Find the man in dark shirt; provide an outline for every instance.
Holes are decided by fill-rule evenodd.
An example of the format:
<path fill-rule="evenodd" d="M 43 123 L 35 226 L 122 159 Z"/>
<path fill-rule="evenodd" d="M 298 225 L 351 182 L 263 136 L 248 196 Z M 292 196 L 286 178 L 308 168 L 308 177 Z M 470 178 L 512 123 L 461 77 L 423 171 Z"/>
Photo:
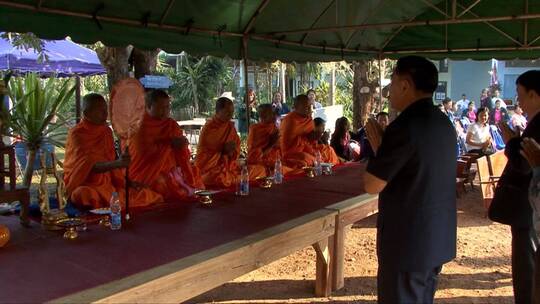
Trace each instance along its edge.
<path fill-rule="evenodd" d="M 367 133 L 375 155 L 368 163 L 367 171 L 364 177 L 366 191 L 373 194 L 379 193 L 379 212 L 377 226 L 377 249 L 379 265 L 378 274 L 378 303 L 432 303 L 436 289 L 437 279 L 443 264 L 453 259 L 456 252 L 456 204 L 455 189 L 456 165 L 454 149 L 456 145 L 455 131 L 447 117 L 433 105 L 432 96 L 438 84 L 438 73 L 436 67 L 427 59 L 416 56 L 410 56 L 399 59 L 393 74 L 390 92 L 391 106 L 402 113 L 383 131 L 373 119 L 368 122 Z"/>
<path fill-rule="evenodd" d="M 508 161 L 495 190 L 494 198 L 489 208 L 489 218 L 497 222 L 510 225 L 512 236 L 512 273 L 515 303 L 525 304 L 532 303 L 534 263 L 534 257 L 538 244 L 532 221 L 533 216 L 528 197 L 528 189 L 532 175 L 532 170 L 525 158 L 520 155 L 520 146 L 524 138 L 529 137 L 540 143 L 540 70 L 531 70 L 520 75 L 516 81 L 518 97 L 520 105 L 529 118 L 528 124 L 521 136 L 516 132 L 512 131 L 505 122 L 499 124 L 506 144 L 505 151 Z"/>

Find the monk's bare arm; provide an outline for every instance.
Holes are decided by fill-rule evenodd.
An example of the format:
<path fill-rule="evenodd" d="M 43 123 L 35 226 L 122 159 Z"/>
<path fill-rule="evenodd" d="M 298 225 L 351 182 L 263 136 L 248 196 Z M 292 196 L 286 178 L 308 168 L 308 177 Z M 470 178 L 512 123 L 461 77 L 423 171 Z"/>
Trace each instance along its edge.
<path fill-rule="evenodd" d="M 93 166 L 92 171 L 94 173 L 102 173 L 110 171 L 116 169 L 125 168 L 129 165 L 130 161 L 130 157 L 123 156 L 119 159 L 114 161 L 104 162 L 98 162 Z"/>

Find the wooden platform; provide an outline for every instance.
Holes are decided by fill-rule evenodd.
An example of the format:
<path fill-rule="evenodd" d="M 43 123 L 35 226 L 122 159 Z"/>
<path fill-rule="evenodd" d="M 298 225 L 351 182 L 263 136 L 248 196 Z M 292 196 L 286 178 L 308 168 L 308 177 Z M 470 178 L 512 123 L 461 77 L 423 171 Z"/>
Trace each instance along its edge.
<path fill-rule="evenodd" d="M 97 225 L 91 226 L 74 241 L 63 240 L 61 234 L 43 231 L 36 224 L 31 228 L 21 228 L 15 217 L 0 217 L 0 223 L 7 224 L 13 233 L 12 240 L 0 253 L 2 264 L 0 268 L 0 302 L 22 303 L 35 302 L 53 302 L 70 303 L 93 302 L 126 303 L 143 302 L 180 303 L 312 244 L 317 252 L 317 278 L 314 291 L 320 296 L 329 296 L 336 276 L 333 265 L 343 264 L 333 253 L 344 251 L 336 247 L 336 220 L 348 223 L 373 212 L 373 206 L 362 203 L 374 198 L 364 196 L 361 178 L 364 168 L 361 164 L 336 169 L 335 175 L 311 179 L 303 178 L 292 180 L 270 189 L 253 189 L 249 197 L 237 197 L 228 192 L 215 196 L 215 207 L 205 208 L 173 202 L 170 208 L 138 215 L 120 231 L 112 231 Z"/>

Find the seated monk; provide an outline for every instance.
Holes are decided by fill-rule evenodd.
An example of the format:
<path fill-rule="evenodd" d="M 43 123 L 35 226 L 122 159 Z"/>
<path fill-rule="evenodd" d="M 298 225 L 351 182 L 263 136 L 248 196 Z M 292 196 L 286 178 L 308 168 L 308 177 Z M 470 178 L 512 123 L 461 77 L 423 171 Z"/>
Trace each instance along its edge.
<path fill-rule="evenodd" d="M 315 138 L 319 138 L 314 143 L 314 148 L 320 152 L 321 156 L 322 162 L 326 163 L 330 163 L 334 165 L 339 164 L 340 162 L 339 158 L 332 147 L 328 144 L 329 137 L 329 133 L 325 131 L 325 127 L 326 121 L 319 117 L 313 120 L 314 124 Z"/>
<path fill-rule="evenodd" d="M 218 188 L 229 187 L 235 185 L 239 182 L 241 168 L 237 163 L 240 152 L 240 139 L 234 126 L 233 122 L 231 122 L 234 112 L 233 102 L 229 99 L 225 97 L 221 97 L 217 100 L 216 104 L 214 117 L 207 121 L 202 130 L 199 139 L 196 158 L 196 165 L 200 170 L 204 184 L 208 187 Z M 264 166 L 260 165 L 249 165 L 249 177 L 251 181 L 257 177 L 266 176 L 266 170 Z"/>
<path fill-rule="evenodd" d="M 164 90 L 152 90 L 145 97 L 146 109 L 140 129 L 129 143 L 129 150 L 132 161 L 129 168 L 130 179 L 148 187 L 153 191 L 160 194 L 166 201 L 177 200 L 183 200 L 191 196 L 196 189 L 204 188 L 198 169 L 191 164 L 187 137 L 183 137 L 183 132 L 177 122 L 169 117 L 170 109 L 170 97 Z"/>
<path fill-rule="evenodd" d="M 281 122 L 280 132 L 281 134 L 280 143 L 283 156 L 283 163 L 288 166 L 294 169 L 301 169 L 306 166 L 313 166 L 315 159 L 315 151 L 313 146 L 314 136 L 314 125 L 311 116 L 312 111 L 309 99 L 306 95 L 299 95 L 295 98 L 294 111 L 289 113 Z"/>
<path fill-rule="evenodd" d="M 261 104 L 258 109 L 259 118 L 260 122 L 250 126 L 248 136 L 248 163 L 262 165 L 271 171 L 273 170 L 276 160 L 282 158 L 281 151 L 279 144 L 279 130 L 276 126 L 276 115 L 274 110 L 272 104 Z M 283 174 L 288 174 L 291 170 L 289 167 L 282 165 L 282 170 Z"/>
<path fill-rule="evenodd" d="M 69 131 L 66 144 L 64 166 L 64 179 L 68 196 L 74 205 L 88 209 L 108 207 L 113 192 L 118 192 L 122 203 L 125 203 L 125 171 L 120 169 L 127 167 L 130 162 L 129 155 L 123 155 L 117 161 L 112 132 L 106 122 L 108 116 L 106 100 L 99 94 L 91 93 L 83 97 L 83 120 Z M 139 194 L 132 198 L 132 207 L 144 206 L 147 200 L 140 200 L 139 197 L 158 199 L 161 197 L 153 198 L 152 194 L 145 190 L 141 190 Z"/>

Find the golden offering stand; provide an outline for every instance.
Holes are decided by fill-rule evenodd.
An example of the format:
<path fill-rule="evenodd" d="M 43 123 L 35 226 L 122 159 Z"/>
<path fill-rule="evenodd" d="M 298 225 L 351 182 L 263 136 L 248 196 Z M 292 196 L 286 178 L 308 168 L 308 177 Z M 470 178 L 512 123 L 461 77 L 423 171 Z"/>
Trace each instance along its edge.
<path fill-rule="evenodd" d="M 78 236 L 77 227 L 83 226 L 85 224 L 84 221 L 79 218 L 66 218 L 59 220 L 56 222 L 56 226 L 66 230 L 63 235 L 64 238 L 69 240 L 73 240 L 77 238 Z"/>
<path fill-rule="evenodd" d="M 211 206 L 213 203 L 213 201 L 211 197 L 212 194 L 213 193 L 207 190 L 198 190 L 193 193 L 197 196 L 199 203 L 203 206 Z"/>
<path fill-rule="evenodd" d="M 307 177 L 312 178 L 316 177 L 315 176 L 315 168 L 311 166 L 306 166 L 302 168 Z"/>
<path fill-rule="evenodd" d="M 273 182 L 274 178 L 272 177 L 267 176 L 265 177 L 257 177 L 256 179 L 258 182 L 260 187 L 264 189 L 268 189 L 272 187 Z"/>
<path fill-rule="evenodd" d="M 41 175 L 38 193 L 38 201 L 42 215 L 41 223 L 43 228 L 47 230 L 58 230 L 63 229 L 57 226 L 57 224 L 60 220 L 67 218 L 67 214 L 63 211 L 66 205 L 65 185 L 63 179 L 56 168 L 57 163 L 58 163 L 54 152 L 51 152 L 52 166 L 50 169 L 56 181 L 56 196 L 58 203 L 58 209 L 51 209 L 50 204 L 48 187 L 46 182 L 49 171 L 46 164 L 46 154 L 43 152 L 40 153 L 41 171 Z"/>

